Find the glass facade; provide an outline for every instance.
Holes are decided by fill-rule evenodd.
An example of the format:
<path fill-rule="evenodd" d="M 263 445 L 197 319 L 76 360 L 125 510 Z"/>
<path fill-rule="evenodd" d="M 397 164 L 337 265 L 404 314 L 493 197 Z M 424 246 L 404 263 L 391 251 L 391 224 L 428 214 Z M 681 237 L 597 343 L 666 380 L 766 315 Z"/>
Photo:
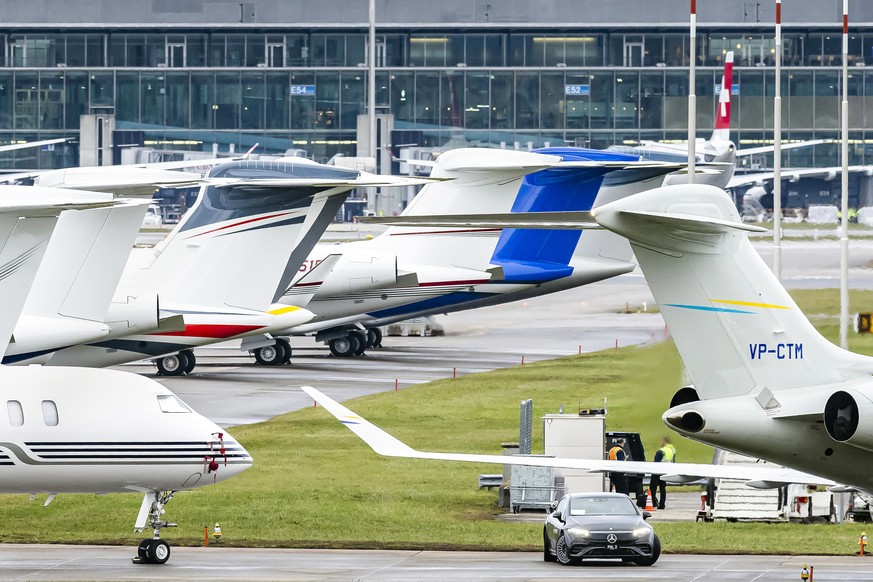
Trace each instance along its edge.
<path fill-rule="evenodd" d="M 355 155 L 357 116 L 367 111 L 367 38 L 365 30 L 262 31 L 202 30 L 77 31 L 64 33 L 0 30 L 0 143 L 76 135 L 82 113 L 115 113 L 117 129 L 141 132 L 145 141 L 158 147 L 211 149 L 213 143 L 249 146 L 257 142 L 268 152 L 301 147 L 320 160 L 339 152 Z M 647 140 L 684 140 L 687 125 L 689 40 L 683 30 L 502 31 L 381 30 L 376 36 L 377 108 L 394 115 L 394 129 L 420 131 L 423 146 L 437 146 L 462 133 L 470 144 L 516 147 L 571 144 L 597 147 Z M 768 31 L 709 30 L 698 35 L 697 124 L 702 136 L 712 124 L 724 53 L 735 51 L 735 82 L 741 87 L 733 99 L 732 128 L 740 148 L 766 143 L 772 127 L 773 66 L 776 47 Z M 838 135 L 841 52 L 840 32 L 786 30 L 783 46 L 783 132 L 786 139 L 832 138 Z M 850 164 L 873 164 L 866 128 L 872 121 L 873 79 L 873 34 L 853 34 L 850 41 Z M 77 163 L 75 143 L 37 152 L 18 151 L 2 154 L 0 162 L 14 168 L 56 167 Z M 835 147 L 785 151 L 786 165 L 837 165 Z"/>

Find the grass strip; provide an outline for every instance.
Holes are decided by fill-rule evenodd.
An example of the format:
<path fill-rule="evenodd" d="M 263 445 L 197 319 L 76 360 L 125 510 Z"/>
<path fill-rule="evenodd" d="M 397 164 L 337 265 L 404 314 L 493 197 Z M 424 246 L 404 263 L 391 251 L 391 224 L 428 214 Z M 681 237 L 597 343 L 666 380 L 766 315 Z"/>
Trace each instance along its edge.
<path fill-rule="evenodd" d="M 167 518 L 180 524 L 176 530 L 164 530 L 164 537 L 177 546 L 202 544 L 204 529 L 221 522 L 224 545 L 263 547 L 532 550 L 540 547 L 542 524 L 497 521 L 496 493 L 476 489 L 477 474 L 500 472 L 500 466 L 380 458 L 323 410 L 307 408 L 259 424 L 237 427 L 231 431 L 255 457 L 256 467 L 231 480 L 207 488 L 180 493 L 167 509 Z M 560 409 L 570 412 L 578 406 L 600 406 L 608 396 L 607 429 L 639 431 L 650 456 L 667 430 L 660 419 L 680 381 L 681 362 L 671 341 L 650 346 L 615 349 L 441 381 L 353 400 L 349 407 L 415 447 L 432 450 L 496 453 L 502 442 L 518 440 L 518 401 L 533 398 L 535 418 Z M 141 500 L 138 495 L 61 495 L 46 508 L 41 507 L 42 495 L 29 503 L 27 496 L 0 496 L 0 542 L 134 544 L 144 536 L 130 530 Z M 796 524 L 702 523 L 655 523 L 666 552 L 847 554 L 856 548 L 859 524 L 808 526 Z M 804 291 L 797 294 L 800 305 L 824 315 L 835 312 L 838 296 L 835 290 Z M 710 462 L 713 450 L 698 443 L 676 437 L 681 462 Z M 852 335 L 852 349 L 873 354 L 873 339 Z M 873 305 L 873 293 L 853 294 L 853 304 Z M 822 319 L 824 333 L 833 339 L 838 331 L 829 317 Z M 534 430 L 534 450 L 542 450 L 542 431 Z"/>

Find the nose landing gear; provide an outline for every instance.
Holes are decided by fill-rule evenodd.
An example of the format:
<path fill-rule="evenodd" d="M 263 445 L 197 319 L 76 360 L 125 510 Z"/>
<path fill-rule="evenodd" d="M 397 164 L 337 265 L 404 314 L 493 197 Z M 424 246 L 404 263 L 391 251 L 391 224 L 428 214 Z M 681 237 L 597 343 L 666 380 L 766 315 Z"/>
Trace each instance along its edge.
<path fill-rule="evenodd" d="M 154 532 L 154 539 L 145 539 L 139 544 L 137 556 L 132 559 L 133 563 L 140 564 L 163 564 L 167 562 L 171 552 L 169 544 L 160 538 L 160 529 L 167 527 L 176 527 L 177 524 L 161 519 L 164 512 L 164 507 L 174 496 L 175 491 L 164 491 L 160 492 L 150 492 L 145 494 L 135 526 L 135 531 L 141 531 L 148 527 L 152 527 Z"/>

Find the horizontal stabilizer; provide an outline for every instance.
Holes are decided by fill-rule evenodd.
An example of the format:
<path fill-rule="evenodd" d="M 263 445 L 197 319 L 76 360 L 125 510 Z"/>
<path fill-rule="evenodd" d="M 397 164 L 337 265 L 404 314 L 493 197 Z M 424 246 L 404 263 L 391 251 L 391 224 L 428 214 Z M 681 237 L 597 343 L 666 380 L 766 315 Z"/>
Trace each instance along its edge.
<path fill-rule="evenodd" d="M 581 211 L 577 212 L 519 212 L 484 214 L 426 215 L 379 217 L 358 217 L 359 223 L 380 224 L 392 226 L 412 226 L 478 228 L 564 229 L 571 230 L 578 230 L 590 228 L 601 228 L 594 220 L 590 212 Z"/>
<path fill-rule="evenodd" d="M 436 181 L 436 179 L 427 178 L 368 174 L 354 179 L 304 178 L 248 179 L 228 178 L 207 178 L 199 183 L 222 188 L 232 188 L 243 190 L 250 188 L 261 190 L 269 188 L 276 189 L 286 189 L 292 187 L 302 187 L 309 186 L 321 188 L 390 187 L 400 187 L 424 185 Z"/>
<path fill-rule="evenodd" d="M 727 232 L 731 230 L 737 230 L 756 233 L 766 233 L 767 229 L 746 223 L 692 215 L 686 215 L 678 213 L 631 211 L 623 211 L 624 214 L 632 215 L 638 217 L 641 222 L 649 222 L 669 227 L 680 228 L 696 227 L 701 232 Z"/>
<path fill-rule="evenodd" d="M 148 168 L 122 166 L 83 167 L 51 170 L 38 174 L 33 182 L 35 186 L 67 188 L 111 193 L 126 196 L 151 196 L 160 187 L 180 187 L 197 181 L 201 178 L 201 174 Z"/>
<path fill-rule="evenodd" d="M 384 456 L 451 461 L 579 469 L 595 472 L 608 472 L 615 471 L 638 474 L 666 474 L 699 477 L 727 478 L 751 481 L 764 481 L 790 483 L 831 485 L 833 481 L 789 469 L 770 467 L 753 467 L 682 463 L 665 463 L 584 459 L 513 456 L 478 454 L 427 452 L 415 450 L 314 388 L 305 386 L 301 389 L 359 437 L 377 453 Z"/>

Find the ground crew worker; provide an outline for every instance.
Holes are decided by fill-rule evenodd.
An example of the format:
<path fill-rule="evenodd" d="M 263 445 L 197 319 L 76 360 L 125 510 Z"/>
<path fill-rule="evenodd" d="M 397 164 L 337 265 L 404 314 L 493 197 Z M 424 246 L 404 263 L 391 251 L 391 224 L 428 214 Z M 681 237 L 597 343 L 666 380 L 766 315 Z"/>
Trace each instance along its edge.
<path fill-rule="evenodd" d="M 610 472 L 609 477 L 611 485 L 615 492 L 620 493 L 629 494 L 629 489 L 626 474 L 622 472 Z M 614 461 L 626 461 L 627 455 L 623 447 L 625 443 L 624 438 L 617 441 L 614 446 L 610 448 L 608 455 L 608 459 Z"/>
<path fill-rule="evenodd" d="M 213 530 L 213 536 L 216 542 L 220 542 L 222 534 L 220 524 L 216 523 Z"/>
<path fill-rule="evenodd" d="M 650 484 L 653 506 L 659 509 L 665 509 L 666 493 L 666 483 L 661 480 L 660 475 L 652 475 Z M 676 448 L 670 442 L 669 437 L 665 436 L 662 440 L 662 445 L 655 454 L 654 459 L 655 462 L 675 462 L 676 452 Z"/>

